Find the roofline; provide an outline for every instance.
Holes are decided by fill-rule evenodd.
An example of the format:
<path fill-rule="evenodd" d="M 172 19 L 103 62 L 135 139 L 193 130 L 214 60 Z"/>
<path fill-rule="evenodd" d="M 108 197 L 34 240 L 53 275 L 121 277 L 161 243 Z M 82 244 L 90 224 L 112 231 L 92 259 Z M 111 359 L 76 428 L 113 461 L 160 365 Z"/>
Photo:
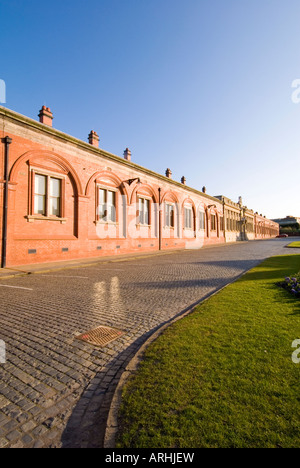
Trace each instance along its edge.
<path fill-rule="evenodd" d="M 35 130 L 39 131 L 62 140 L 73 144 L 98 156 L 101 156 L 107 159 L 118 163 L 128 168 L 137 170 L 162 181 L 175 186 L 189 191 L 213 201 L 221 203 L 219 199 L 213 196 L 207 194 L 162 175 L 137 164 L 121 158 L 121 157 L 108 152 L 102 149 L 93 146 L 81 140 L 32 119 L 2 106 L 0 106 L 0 115 L 24 125 L 28 126 Z"/>

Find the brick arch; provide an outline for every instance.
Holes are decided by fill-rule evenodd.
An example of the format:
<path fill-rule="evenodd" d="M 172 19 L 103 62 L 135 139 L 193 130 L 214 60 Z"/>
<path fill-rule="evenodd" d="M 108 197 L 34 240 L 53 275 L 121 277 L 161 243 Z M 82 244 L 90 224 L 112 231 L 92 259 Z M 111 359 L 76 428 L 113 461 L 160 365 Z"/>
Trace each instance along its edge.
<path fill-rule="evenodd" d="M 161 201 L 161 203 L 164 203 L 166 201 L 171 201 L 178 204 L 179 206 L 179 200 L 177 196 L 172 192 L 170 191 L 166 191 L 163 195 Z"/>
<path fill-rule="evenodd" d="M 201 210 L 205 212 L 207 211 L 207 207 L 208 205 L 204 202 L 202 201 L 198 203 L 197 208 L 197 212 L 201 211 Z"/>
<path fill-rule="evenodd" d="M 90 178 L 86 186 L 85 193 L 86 196 L 89 196 L 96 180 L 102 178 L 109 179 L 116 187 L 120 189 L 123 194 L 126 195 L 128 201 L 129 200 L 129 196 L 126 188 L 123 182 L 118 176 L 113 173 L 108 171 L 102 170 L 103 171 L 98 171 L 93 174 Z"/>
<path fill-rule="evenodd" d="M 17 175 L 21 165 L 24 163 L 29 162 L 33 164 L 35 159 L 38 158 L 47 161 L 51 161 L 57 165 L 67 173 L 71 175 L 77 195 L 83 195 L 82 185 L 80 180 L 75 170 L 71 165 L 68 160 L 59 155 L 55 153 L 50 151 L 38 150 L 34 150 L 25 153 L 18 158 L 14 163 L 10 171 L 9 180 L 12 183 L 17 183 Z"/>
<path fill-rule="evenodd" d="M 155 203 L 158 203 L 158 197 L 155 191 L 151 185 L 147 184 L 141 184 L 137 183 L 133 190 L 131 194 L 130 200 L 130 204 L 132 204 L 134 199 L 134 196 L 142 189 L 146 191 L 144 192 L 148 192 L 149 193 L 147 194 L 153 198 Z"/>
<path fill-rule="evenodd" d="M 192 199 L 187 197 L 187 199 L 186 197 L 182 203 L 182 209 L 184 209 L 185 204 L 191 204 L 193 209 L 194 215 L 195 217 L 197 212 L 196 206 L 193 200 Z"/>

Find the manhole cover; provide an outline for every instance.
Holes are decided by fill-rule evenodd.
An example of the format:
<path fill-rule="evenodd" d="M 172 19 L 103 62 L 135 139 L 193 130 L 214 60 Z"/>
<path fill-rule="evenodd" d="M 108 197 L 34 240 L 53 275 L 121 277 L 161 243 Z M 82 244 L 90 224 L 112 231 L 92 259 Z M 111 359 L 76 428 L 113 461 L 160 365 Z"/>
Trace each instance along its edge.
<path fill-rule="evenodd" d="M 109 343 L 122 336 L 124 332 L 113 328 L 102 326 L 96 328 L 87 332 L 76 337 L 76 339 L 81 340 L 93 345 L 102 347 L 107 345 Z"/>

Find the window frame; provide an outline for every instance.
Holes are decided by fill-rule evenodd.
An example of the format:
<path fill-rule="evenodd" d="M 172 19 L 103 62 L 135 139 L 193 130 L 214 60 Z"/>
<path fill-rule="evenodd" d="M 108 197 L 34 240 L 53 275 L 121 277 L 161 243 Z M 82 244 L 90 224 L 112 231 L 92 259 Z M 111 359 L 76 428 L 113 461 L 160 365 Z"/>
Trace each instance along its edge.
<path fill-rule="evenodd" d="M 104 185 L 97 183 L 96 186 L 96 223 L 106 224 L 110 224 L 114 225 L 118 224 L 118 208 L 117 210 L 118 204 L 118 188 L 105 185 Z M 108 192 L 114 193 L 114 205 L 108 205 L 114 207 L 115 220 L 109 219 L 107 219 L 108 208 L 107 199 Z M 106 214 L 104 218 L 100 218 L 100 190 L 105 191 L 105 200 L 104 207 L 105 205 L 105 210 L 104 210 Z"/>
<path fill-rule="evenodd" d="M 137 194 L 136 206 L 137 208 L 137 226 L 146 227 L 150 227 L 151 225 L 151 204 L 152 198 L 150 197 L 145 196 L 141 194 Z M 143 210 L 143 222 L 141 222 L 141 214 L 140 205 L 141 201 L 143 206 L 145 205 L 145 202 L 147 202 L 148 223 L 145 223 L 145 217 L 144 219 L 145 214 L 145 210 Z"/>
<path fill-rule="evenodd" d="M 211 226 L 209 227 L 211 227 L 211 231 L 215 232 L 216 230 L 217 232 L 217 218 L 216 214 L 212 213 L 211 216 L 211 224 L 210 222 Z"/>
<path fill-rule="evenodd" d="M 184 229 L 187 230 L 194 230 L 194 215 L 193 206 L 189 205 L 184 205 Z M 188 211 L 191 214 L 188 216 L 186 216 L 187 214 Z M 187 219 L 188 221 L 188 226 L 187 223 Z"/>
<path fill-rule="evenodd" d="M 205 231 L 206 227 L 206 215 L 205 211 L 201 210 L 199 210 L 199 230 L 204 231 Z"/>
<path fill-rule="evenodd" d="M 169 202 L 165 202 L 165 204 L 164 209 L 165 207 L 164 214 L 165 214 L 164 219 L 164 227 L 167 229 L 175 229 L 175 207 L 174 203 Z"/>
<path fill-rule="evenodd" d="M 30 175 L 31 181 L 30 188 L 29 201 L 30 199 L 29 208 L 29 214 L 27 217 L 28 221 L 41 220 L 51 220 L 55 221 L 66 222 L 65 213 L 65 190 L 66 176 L 65 174 L 37 167 L 30 167 Z M 46 181 L 45 194 L 40 196 L 45 196 L 45 206 L 44 213 L 36 213 L 36 196 L 40 195 L 36 193 L 35 188 L 36 176 L 40 176 L 45 177 Z M 60 184 L 60 197 L 52 197 L 50 187 L 51 183 L 51 179 L 59 180 Z M 55 215 L 51 214 L 51 207 L 50 202 L 51 198 L 59 198 L 59 215 Z"/>
<path fill-rule="evenodd" d="M 223 232 L 224 230 L 224 216 L 220 216 L 219 219 L 220 232 Z"/>

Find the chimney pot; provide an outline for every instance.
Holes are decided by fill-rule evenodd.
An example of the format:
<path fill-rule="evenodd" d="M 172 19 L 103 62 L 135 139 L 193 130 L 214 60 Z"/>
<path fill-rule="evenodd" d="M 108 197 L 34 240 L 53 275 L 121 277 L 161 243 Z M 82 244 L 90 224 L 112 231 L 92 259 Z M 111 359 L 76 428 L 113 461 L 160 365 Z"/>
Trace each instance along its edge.
<path fill-rule="evenodd" d="M 131 161 L 131 151 L 127 148 L 126 148 L 123 154 L 124 155 L 124 159 L 128 160 L 126 161 Z"/>
<path fill-rule="evenodd" d="M 204 193 L 206 193 L 206 188 L 207 187 L 203 186 L 202 191 Z"/>
<path fill-rule="evenodd" d="M 181 183 L 185 185 L 186 183 L 186 178 L 183 176 L 181 179 Z"/>
<path fill-rule="evenodd" d="M 168 167 L 165 174 L 166 174 L 166 177 L 171 178 L 172 178 L 172 172 Z"/>
<path fill-rule="evenodd" d="M 51 127 L 52 127 L 53 114 L 52 113 L 49 107 L 43 106 L 38 115 L 40 123 L 42 123 Z"/>
<path fill-rule="evenodd" d="M 96 132 L 92 130 L 89 135 L 88 138 L 89 144 L 91 144 L 93 146 L 98 148 L 99 146 L 99 137 Z"/>

